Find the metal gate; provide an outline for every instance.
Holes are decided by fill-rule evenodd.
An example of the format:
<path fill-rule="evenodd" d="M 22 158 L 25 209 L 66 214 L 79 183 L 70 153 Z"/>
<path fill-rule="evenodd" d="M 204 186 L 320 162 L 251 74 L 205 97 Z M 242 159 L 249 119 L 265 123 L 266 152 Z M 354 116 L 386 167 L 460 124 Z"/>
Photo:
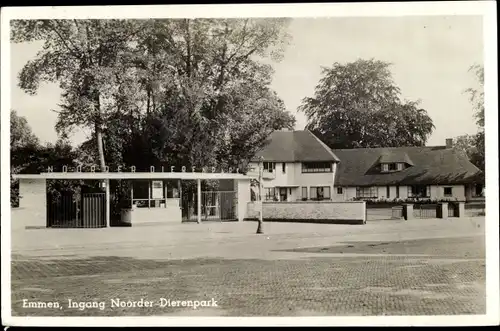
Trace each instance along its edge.
<path fill-rule="evenodd" d="M 95 228 L 106 227 L 106 200 L 105 193 L 84 193 L 82 199 L 82 227 L 87 228 Z"/>
<path fill-rule="evenodd" d="M 437 218 L 437 211 L 438 205 L 436 204 L 414 204 L 413 211 L 413 217 L 416 218 L 420 218 L 424 219 L 429 218 Z"/>
<path fill-rule="evenodd" d="M 237 196 L 235 191 L 206 191 L 201 193 L 201 221 L 232 221 L 237 219 Z M 182 204 L 182 211 L 183 221 L 197 221 L 198 217 L 197 213 L 198 209 L 197 198 L 197 194 L 187 199 L 183 199 Z"/>
<path fill-rule="evenodd" d="M 106 209 L 105 193 L 85 193 L 79 198 L 70 192 L 63 192 L 56 199 L 49 195 L 47 198 L 47 226 L 55 228 L 95 228 L 106 227 L 106 220 L 105 207 Z"/>

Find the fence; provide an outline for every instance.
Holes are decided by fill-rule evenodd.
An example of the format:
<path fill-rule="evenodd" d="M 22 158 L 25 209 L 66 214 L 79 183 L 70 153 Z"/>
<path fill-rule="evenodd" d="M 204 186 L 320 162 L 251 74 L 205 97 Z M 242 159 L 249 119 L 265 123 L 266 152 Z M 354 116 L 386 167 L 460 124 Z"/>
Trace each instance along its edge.
<path fill-rule="evenodd" d="M 465 204 L 465 214 L 467 217 L 484 216 L 485 216 L 485 203 L 483 202 L 471 202 Z"/>
<path fill-rule="evenodd" d="M 403 207 L 401 206 L 396 206 L 391 208 L 391 218 L 394 219 L 399 219 L 403 218 Z"/>
<path fill-rule="evenodd" d="M 80 198 L 68 193 L 64 193 L 56 198 L 49 196 L 47 200 L 47 223 L 48 227 L 59 228 L 95 228 L 106 227 L 105 204 L 105 193 L 84 193 Z"/>
<path fill-rule="evenodd" d="M 388 205 L 378 204 L 366 204 L 366 217 L 368 221 L 387 220 L 396 219 L 400 219 L 403 217 L 403 213 L 402 206 L 400 205 L 386 204 Z"/>
<path fill-rule="evenodd" d="M 201 221 L 232 221 L 237 219 L 237 197 L 235 191 L 206 191 L 201 193 Z M 183 221 L 197 221 L 198 217 L 197 194 L 195 196 L 182 200 L 182 215 Z"/>
<path fill-rule="evenodd" d="M 414 204 L 413 207 L 413 217 L 416 218 L 420 218 L 424 219 L 429 218 L 437 218 L 437 212 L 438 204 Z"/>

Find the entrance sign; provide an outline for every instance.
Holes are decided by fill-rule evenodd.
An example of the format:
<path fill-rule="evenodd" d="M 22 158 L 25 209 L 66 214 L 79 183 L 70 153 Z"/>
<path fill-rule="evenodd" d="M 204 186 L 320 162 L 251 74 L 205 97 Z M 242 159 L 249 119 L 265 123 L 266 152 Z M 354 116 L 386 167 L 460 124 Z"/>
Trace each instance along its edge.
<path fill-rule="evenodd" d="M 184 173 L 188 171 L 194 173 L 198 172 L 199 173 L 240 173 L 240 168 L 236 167 L 221 168 L 211 167 L 191 167 L 181 166 L 179 171 L 177 170 L 176 166 L 160 166 L 156 167 L 151 165 L 149 168 L 149 172 L 153 173 L 160 172 L 162 173 L 167 172 L 180 172 Z M 100 172 L 98 168 L 94 165 L 84 168 L 82 166 L 70 167 L 63 165 L 60 172 L 66 173 L 67 172 Z M 132 165 L 126 169 L 122 169 L 125 167 L 119 166 L 116 167 L 115 171 L 110 170 L 109 166 L 105 166 L 104 172 L 128 172 L 135 173 L 137 169 L 136 166 Z M 54 166 L 50 166 L 46 169 L 49 174 L 54 172 Z"/>

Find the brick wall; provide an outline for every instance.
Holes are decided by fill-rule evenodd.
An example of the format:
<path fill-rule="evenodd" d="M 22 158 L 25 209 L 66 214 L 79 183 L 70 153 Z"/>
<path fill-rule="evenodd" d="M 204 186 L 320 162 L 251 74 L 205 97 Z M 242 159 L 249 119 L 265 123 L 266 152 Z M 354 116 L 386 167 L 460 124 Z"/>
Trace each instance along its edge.
<path fill-rule="evenodd" d="M 270 202 L 264 202 L 263 207 L 263 219 L 269 221 L 293 221 L 316 222 L 347 223 L 364 223 L 366 220 L 366 203 L 361 201 L 351 202 L 313 201 L 301 201 L 299 202 L 280 202 L 276 203 Z M 254 203 L 249 204 L 247 215 L 255 216 L 252 218 L 258 217 L 258 205 Z"/>

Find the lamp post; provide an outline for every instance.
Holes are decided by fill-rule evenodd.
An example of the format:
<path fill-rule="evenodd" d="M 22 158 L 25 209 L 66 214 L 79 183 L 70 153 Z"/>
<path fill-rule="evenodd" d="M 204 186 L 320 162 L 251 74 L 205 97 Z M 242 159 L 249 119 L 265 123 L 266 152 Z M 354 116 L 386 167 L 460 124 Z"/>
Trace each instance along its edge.
<path fill-rule="evenodd" d="M 260 210 L 258 223 L 257 234 L 263 234 L 263 207 L 262 190 L 263 166 L 263 158 L 261 155 L 259 162 L 259 175 L 258 180 L 259 188 L 259 192 Z"/>

